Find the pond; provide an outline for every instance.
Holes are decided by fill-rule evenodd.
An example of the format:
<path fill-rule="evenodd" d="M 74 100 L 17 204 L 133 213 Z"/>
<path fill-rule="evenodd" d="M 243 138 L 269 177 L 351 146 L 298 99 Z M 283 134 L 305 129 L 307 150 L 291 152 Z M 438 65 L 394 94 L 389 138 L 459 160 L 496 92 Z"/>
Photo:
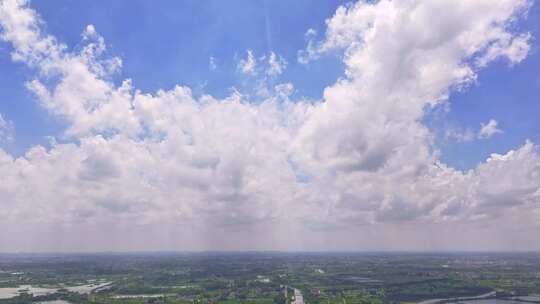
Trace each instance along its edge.
<path fill-rule="evenodd" d="M 27 293 L 32 294 L 35 296 L 40 296 L 50 294 L 57 292 L 60 288 L 47 288 L 35 287 L 31 285 L 23 285 L 16 287 L 0 288 L 0 299 L 7 299 L 15 297 L 24 292 Z M 102 283 L 96 283 L 84 285 L 73 286 L 69 286 L 63 287 L 69 291 L 78 293 L 83 294 L 87 294 L 97 289 L 102 290 L 110 286 L 111 282 L 106 282 Z M 52 302 L 52 304 L 58 304 L 53 302 Z M 62 304 L 62 302 L 59 303 Z"/>
<path fill-rule="evenodd" d="M 30 293 L 36 296 L 45 295 L 53 293 L 57 291 L 57 289 L 34 287 L 30 285 L 22 285 L 18 287 L 4 288 L 0 288 L 0 299 L 6 299 L 18 296 L 19 294 L 23 292 Z"/>

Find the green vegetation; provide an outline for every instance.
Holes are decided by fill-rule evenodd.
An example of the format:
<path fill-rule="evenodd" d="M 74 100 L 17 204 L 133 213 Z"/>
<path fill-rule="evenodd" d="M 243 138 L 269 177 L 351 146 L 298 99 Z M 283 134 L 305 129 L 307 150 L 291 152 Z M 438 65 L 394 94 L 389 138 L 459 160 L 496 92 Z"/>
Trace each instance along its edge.
<path fill-rule="evenodd" d="M 496 291 L 498 297 L 540 294 L 540 254 L 371 254 L 335 253 L 331 254 L 237 253 L 172 254 L 136 254 L 38 255 L 0 255 L 0 293 L 7 288 L 14 290 L 23 285 L 53 289 L 53 292 L 38 294 L 22 293 L 15 297 L 0 299 L 0 304 L 15 304 L 62 300 L 75 304 L 133 303 L 230 304 L 295 304 L 294 288 L 301 290 L 305 303 L 312 304 L 412 303 L 427 299 L 469 297 Z M 89 285 L 102 286 L 92 291 L 82 292 L 72 286 Z"/>

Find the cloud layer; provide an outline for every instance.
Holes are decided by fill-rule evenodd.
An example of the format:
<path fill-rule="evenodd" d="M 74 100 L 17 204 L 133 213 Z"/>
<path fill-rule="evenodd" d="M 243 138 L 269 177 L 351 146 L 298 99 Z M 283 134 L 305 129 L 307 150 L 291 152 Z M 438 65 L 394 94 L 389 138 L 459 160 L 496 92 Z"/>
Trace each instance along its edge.
<path fill-rule="evenodd" d="M 293 248 L 286 246 L 306 242 L 300 249 L 336 249 L 315 241 L 322 236 L 340 239 L 335 243 L 342 248 L 425 248 L 425 227 L 484 227 L 498 222 L 513 223 L 519 217 L 519 230 L 528 235 L 540 228 L 540 157 L 537 146 L 530 141 L 503 155 L 495 154 L 471 171 L 461 172 L 442 163 L 431 131 L 421 121 L 428 109 L 447 103 L 451 91 L 464 89 L 475 80 L 477 71 L 500 57 L 516 65 L 529 53 L 530 34 L 512 31 L 512 22 L 524 15 L 531 4 L 528 0 L 389 1 L 361 2 L 339 8 L 328 21 L 325 36 L 317 41 L 315 32 L 308 31 L 309 44 L 299 58 L 304 64 L 328 52 L 341 53 L 347 74 L 325 89 L 323 99 L 313 103 L 291 100 L 292 84 L 280 85 L 261 102 L 251 102 L 237 92 L 222 100 L 206 95 L 196 99 L 186 86 L 149 93 L 134 88 L 129 79 L 116 86 L 111 78 L 123 65 L 119 58 L 106 56 L 106 42 L 90 24 L 81 35 L 84 46 L 75 52 L 40 29 L 41 21 L 25 0 L 1 0 L 0 5 L 1 38 L 12 45 L 12 60 L 24 63 L 37 73 L 26 85 L 45 109 L 68 123 L 63 144 L 54 142 L 50 148 L 36 146 L 17 158 L 0 149 L 0 232 L 0 239 L 6 250 L 50 248 L 45 245 L 24 244 L 9 236 L 15 230 L 20 236 L 41 235 L 37 230 L 50 231 L 61 229 L 66 249 L 85 249 L 76 236 L 83 232 L 92 234 L 88 242 L 96 248 L 141 248 L 134 232 L 152 248 L 209 249 Z M 273 53 L 269 54 L 267 75 L 279 75 L 286 66 L 284 59 Z M 244 73 L 255 74 L 257 60 L 250 50 L 237 68 Z M 487 138 L 499 131 L 494 120 L 482 126 L 479 136 Z M 540 244 L 524 241 L 516 246 L 540 249 Z M 485 246 L 513 246 L 499 239 Z M 165 242 L 152 244 L 155 233 Z M 484 229 L 479 231 L 475 237 L 485 239 Z M 458 238 L 451 245 L 461 249 Z M 260 236 L 256 241 L 249 238 L 255 233 Z M 15 223 L 29 229 L 13 228 Z M 109 229 L 111 235 L 100 235 Z"/>

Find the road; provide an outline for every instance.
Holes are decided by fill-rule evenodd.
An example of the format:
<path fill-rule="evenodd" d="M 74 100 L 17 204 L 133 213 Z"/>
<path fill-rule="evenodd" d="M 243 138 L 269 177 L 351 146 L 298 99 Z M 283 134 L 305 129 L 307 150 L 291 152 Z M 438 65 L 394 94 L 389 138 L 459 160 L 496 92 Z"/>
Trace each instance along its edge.
<path fill-rule="evenodd" d="M 294 300 L 293 304 L 304 304 L 302 292 L 298 289 L 294 289 L 294 295 L 295 293 Z"/>

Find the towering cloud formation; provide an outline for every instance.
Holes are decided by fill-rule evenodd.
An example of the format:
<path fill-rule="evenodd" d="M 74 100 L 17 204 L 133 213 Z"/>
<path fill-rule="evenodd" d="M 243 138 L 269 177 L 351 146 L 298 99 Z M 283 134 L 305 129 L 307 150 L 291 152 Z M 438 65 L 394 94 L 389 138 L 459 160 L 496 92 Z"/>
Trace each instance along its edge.
<path fill-rule="evenodd" d="M 37 145 L 18 159 L 0 150 L 0 232 L 0 238 L 7 240 L 15 222 L 31 227 L 68 227 L 73 231 L 96 231 L 126 227 L 141 234 L 136 237 L 148 240 L 153 236 L 135 227 L 166 227 L 180 236 L 172 242 L 174 248 L 219 248 L 214 237 L 223 231 L 231 238 L 230 248 L 284 248 L 294 240 L 283 234 L 268 236 L 268 230 L 297 232 L 307 240 L 319 233 L 339 238 L 351 231 L 372 231 L 370 227 L 377 227 L 378 234 L 364 237 L 393 241 L 385 228 L 403 224 L 416 236 L 437 223 L 488 224 L 505 219 L 521 218 L 520 228 L 530 232 L 540 225 L 540 155 L 531 141 L 504 155 L 494 155 L 473 170 L 461 173 L 440 162 L 431 131 L 421 123 L 426 109 L 448 102 L 449 93 L 474 82 L 478 70 L 501 56 L 516 65 L 528 55 L 530 34 L 512 32 L 510 24 L 526 12 L 531 2 L 524 0 L 391 1 L 365 2 L 338 8 L 334 16 L 327 20 L 327 32 L 321 41 L 311 40 L 301 58 L 304 63 L 330 51 L 342 51 L 347 75 L 325 90 L 323 100 L 313 103 L 290 100 L 285 86 L 279 86 L 274 95 L 259 103 L 252 103 L 236 93 L 221 101 L 207 95 L 195 100 L 187 86 L 145 94 L 133 87 L 128 79 L 117 87 L 109 78 L 122 67 L 120 58 L 104 58 L 106 43 L 90 24 L 81 36 L 85 45 L 79 52 L 68 51 L 68 47 L 40 30 L 40 19 L 24 0 L 1 0 L 0 5 L 1 38 L 13 45 L 12 58 L 36 70 L 36 78 L 26 83 L 45 109 L 69 122 L 66 132 L 72 143 L 54 144 L 49 150 Z M 128 236 L 120 240 L 102 235 L 89 242 L 128 244 Z M 252 73 L 255 62 L 251 51 L 240 67 L 243 72 Z M 239 234 L 255 230 L 262 235 L 256 246 Z M 283 64 L 273 53 L 270 62 L 273 74 L 280 73 Z M 413 248 L 422 242 L 412 239 Z"/>

